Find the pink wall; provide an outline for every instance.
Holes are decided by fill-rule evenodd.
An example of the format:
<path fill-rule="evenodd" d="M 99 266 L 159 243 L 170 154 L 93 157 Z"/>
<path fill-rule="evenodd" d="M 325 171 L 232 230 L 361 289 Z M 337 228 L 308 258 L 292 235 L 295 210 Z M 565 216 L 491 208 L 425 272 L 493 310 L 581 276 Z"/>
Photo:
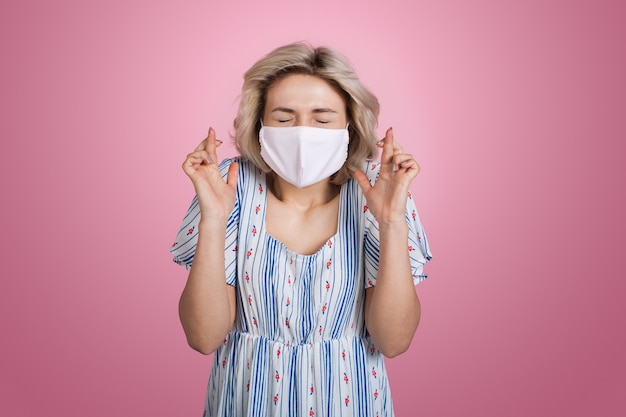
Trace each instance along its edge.
<path fill-rule="evenodd" d="M 431 278 L 417 287 L 423 304 L 423 321 L 409 353 L 388 362 L 398 416 L 626 416 L 625 233 L 626 56 L 623 1 L 317 1 L 211 2 L 203 1 L 23 1 L 0 6 L 2 123 L 0 177 L 2 193 L 0 291 L 0 416 L 199 416 L 211 360 L 188 349 L 177 316 L 177 301 L 187 273 L 169 260 L 168 248 L 193 192 L 179 165 L 211 125 L 226 139 L 234 116 L 243 71 L 256 59 L 277 45 L 297 40 L 330 45 L 344 51 L 382 103 L 381 134 L 388 125 L 423 167 L 413 187 L 436 259 L 428 267 Z"/>

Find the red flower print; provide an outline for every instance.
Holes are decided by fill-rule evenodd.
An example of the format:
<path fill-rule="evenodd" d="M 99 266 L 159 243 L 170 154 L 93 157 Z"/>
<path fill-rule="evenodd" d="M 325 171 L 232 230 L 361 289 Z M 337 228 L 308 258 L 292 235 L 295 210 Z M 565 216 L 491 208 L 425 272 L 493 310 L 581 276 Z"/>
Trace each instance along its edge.
<path fill-rule="evenodd" d="M 318 333 L 321 335 L 323 331 L 323 327 L 321 325 L 318 330 Z"/>
<path fill-rule="evenodd" d="M 227 343 L 227 339 L 226 337 L 223 341 L 224 345 L 225 344 Z"/>
<path fill-rule="evenodd" d="M 413 246 L 411 245 L 408 246 L 408 251 L 411 252 L 414 250 Z"/>
<path fill-rule="evenodd" d="M 369 281 L 368 279 L 368 284 L 369 286 L 373 286 L 374 285 L 371 279 Z"/>
<path fill-rule="evenodd" d="M 255 214 L 258 214 L 260 212 L 261 208 L 260 204 L 259 206 L 258 204 L 255 208 Z"/>
<path fill-rule="evenodd" d="M 372 376 L 375 378 L 377 378 L 377 374 L 375 368 L 372 368 Z"/>
<path fill-rule="evenodd" d="M 226 359 L 225 361 L 224 359 L 222 362 L 222 366 L 224 369 L 227 363 Z"/>
<path fill-rule="evenodd" d="M 368 205 L 364 205 L 363 208 L 363 212 L 364 214 L 367 210 L 368 211 L 369 208 Z"/>
<path fill-rule="evenodd" d="M 291 256 L 289 263 L 290 261 L 290 264 L 293 264 L 293 259 Z"/>
<path fill-rule="evenodd" d="M 407 195 L 409 199 L 412 198 L 412 194 L 410 190 L 408 191 L 408 195 Z"/>
<path fill-rule="evenodd" d="M 327 291 L 328 290 L 330 289 L 330 285 L 329 281 L 326 281 L 325 287 Z"/>
<path fill-rule="evenodd" d="M 377 166 L 377 164 L 376 163 L 372 163 L 371 166 L 371 168 L 372 170 L 376 168 Z"/>
<path fill-rule="evenodd" d="M 250 281 L 250 277 L 248 273 L 246 271 L 245 275 L 245 279 L 247 283 L 248 282 Z"/>
<path fill-rule="evenodd" d="M 370 347 L 370 353 L 373 355 L 375 352 L 375 347 L 371 346 L 373 347 Z"/>
<path fill-rule="evenodd" d="M 249 381 L 246 385 L 246 390 L 249 391 L 250 385 Z"/>
<path fill-rule="evenodd" d="M 287 281 L 288 285 L 292 284 L 291 283 L 291 279 L 289 276 Z"/>
<path fill-rule="evenodd" d="M 252 299 L 251 294 L 249 294 L 247 299 L 250 306 L 252 303 Z"/>
<path fill-rule="evenodd" d="M 256 318 L 254 316 L 253 319 L 253 323 L 255 327 L 258 327 L 258 323 Z"/>
<path fill-rule="evenodd" d="M 421 237 L 418 233 L 417 236 L 418 241 L 421 241 Z"/>
<path fill-rule="evenodd" d="M 379 394 L 377 388 L 373 394 L 375 400 L 378 398 Z"/>
<path fill-rule="evenodd" d="M 255 225 L 254 224 L 251 230 L 252 235 L 255 236 L 256 236 L 257 232 L 257 230 Z"/>
<path fill-rule="evenodd" d="M 411 215 L 414 220 L 415 220 L 417 215 L 415 210 L 413 210 Z"/>
<path fill-rule="evenodd" d="M 313 417 L 315 414 L 312 407 L 311 406 L 309 413 L 309 417 Z"/>
<path fill-rule="evenodd" d="M 329 239 L 327 243 L 327 246 L 332 248 L 332 244 L 333 244 L 332 240 Z"/>
<path fill-rule="evenodd" d="M 280 357 L 281 351 L 280 349 L 277 349 L 276 353 L 277 357 Z"/>
<path fill-rule="evenodd" d="M 324 315 L 327 309 L 327 302 L 322 308 L 322 312 Z"/>
<path fill-rule="evenodd" d="M 346 396 L 344 400 L 346 407 L 349 405 L 350 399 L 349 401 L 349 396 Z"/>
<path fill-rule="evenodd" d="M 288 328 L 289 326 L 289 321 L 287 318 L 285 321 L 285 324 Z"/>
<path fill-rule="evenodd" d="M 289 296 L 286 301 L 286 306 L 289 306 L 291 303 Z"/>
<path fill-rule="evenodd" d="M 276 373 L 275 377 L 274 377 L 277 382 L 279 382 L 280 378 L 280 375 L 278 371 L 276 371 Z"/>
<path fill-rule="evenodd" d="M 252 248 L 248 250 L 246 254 L 247 258 L 249 259 L 252 254 Z"/>
<path fill-rule="evenodd" d="M 278 394 L 276 394 L 275 396 L 274 394 L 273 401 L 274 399 L 274 404 L 277 405 L 278 399 Z"/>
<path fill-rule="evenodd" d="M 310 395 L 312 395 L 314 392 L 314 386 L 312 385 L 309 390 L 310 391 Z"/>
<path fill-rule="evenodd" d="M 177 244 L 177 242 L 174 242 L 171 247 L 175 247 Z"/>
<path fill-rule="evenodd" d="M 343 380 L 344 380 L 347 385 L 349 381 L 349 379 L 346 373 L 344 373 L 344 375 Z"/>
<path fill-rule="evenodd" d="M 260 194 L 262 194 L 264 190 L 263 191 L 263 187 L 262 184 L 259 184 L 258 190 Z"/>
<path fill-rule="evenodd" d="M 238 246 L 236 244 L 233 249 L 233 252 L 236 252 L 238 250 Z"/>
<path fill-rule="evenodd" d="M 343 360 L 345 360 L 346 356 L 345 350 L 343 350 L 341 354 Z"/>
<path fill-rule="evenodd" d="M 330 268 L 332 264 L 332 260 L 328 260 L 326 263 L 326 268 L 328 269 Z"/>
<path fill-rule="evenodd" d="M 187 235 L 191 235 L 194 232 L 195 226 L 194 226 L 189 229 L 188 230 Z"/>

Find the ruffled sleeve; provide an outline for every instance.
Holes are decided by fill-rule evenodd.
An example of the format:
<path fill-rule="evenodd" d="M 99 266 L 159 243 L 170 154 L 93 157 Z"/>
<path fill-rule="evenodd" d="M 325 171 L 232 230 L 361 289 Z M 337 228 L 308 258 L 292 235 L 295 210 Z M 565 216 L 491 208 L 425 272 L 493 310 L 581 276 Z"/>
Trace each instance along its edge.
<path fill-rule="evenodd" d="M 174 243 L 170 248 L 170 252 L 173 256 L 173 261 L 189 269 L 191 268 L 197 245 L 198 235 L 198 227 L 200 219 L 200 210 L 197 197 L 194 197 L 188 210 L 184 217 Z M 226 282 L 231 285 L 236 285 L 237 243 L 239 219 L 239 186 L 237 192 L 237 198 L 235 206 L 228 219 L 227 224 L 224 255 L 225 261 Z M 231 159 L 226 159 L 218 165 L 223 179 L 226 179 L 228 169 L 233 160 Z"/>
<path fill-rule="evenodd" d="M 408 235 L 407 249 L 409 253 L 410 262 L 414 284 L 417 284 L 425 279 L 427 275 L 424 271 L 424 265 L 432 258 L 425 232 L 418 215 L 413 197 L 409 191 L 406 208 L 406 220 L 409 228 Z M 375 286 L 379 262 L 379 248 L 380 244 L 378 223 L 369 210 L 364 210 L 364 247 L 365 269 L 365 288 Z M 364 171 L 373 185 L 378 177 L 380 167 L 380 163 L 370 163 Z"/>

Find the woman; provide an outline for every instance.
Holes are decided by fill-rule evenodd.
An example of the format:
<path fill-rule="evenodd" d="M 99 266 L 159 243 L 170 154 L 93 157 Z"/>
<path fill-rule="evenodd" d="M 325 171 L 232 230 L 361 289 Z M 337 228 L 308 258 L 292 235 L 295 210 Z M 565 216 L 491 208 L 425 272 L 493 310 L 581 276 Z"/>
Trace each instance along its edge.
<path fill-rule="evenodd" d="M 191 270 L 180 300 L 180 317 L 190 346 L 206 355 L 216 351 L 205 406 L 205 416 L 387 416 L 394 415 L 382 356 L 393 357 L 408 349 L 420 318 L 420 304 L 413 285 L 425 278 L 421 269 L 431 256 L 408 186 L 420 171 L 417 163 L 394 139 L 391 127 L 379 142 L 375 134 L 379 106 L 376 98 L 362 85 L 343 56 L 332 50 L 299 43 L 278 48 L 256 63 L 245 75 L 239 111 L 235 123 L 235 141 L 242 158 L 218 162 L 216 150 L 221 143 L 211 128 L 206 139 L 185 160 L 182 167 L 191 180 L 197 193 L 171 250 L 175 261 Z M 372 161 L 381 147 L 381 163 Z"/>

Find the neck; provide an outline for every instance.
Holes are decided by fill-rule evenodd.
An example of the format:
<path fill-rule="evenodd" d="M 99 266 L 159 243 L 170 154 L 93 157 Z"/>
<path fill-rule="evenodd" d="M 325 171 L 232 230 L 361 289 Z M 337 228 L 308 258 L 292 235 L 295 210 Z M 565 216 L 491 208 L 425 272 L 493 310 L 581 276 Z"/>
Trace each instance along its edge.
<path fill-rule="evenodd" d="M 335 198 L 339 194 L 340 186 L 333 184 L 327 179 L 303 188 L 296 187 L 273 173 L 269 173 L 267 177 L 269 191 L 279 200 L 284 203 L 290 204 L 296 208 L 303 210 L 309 209 L 317 206 L 326 204 Z"/>

